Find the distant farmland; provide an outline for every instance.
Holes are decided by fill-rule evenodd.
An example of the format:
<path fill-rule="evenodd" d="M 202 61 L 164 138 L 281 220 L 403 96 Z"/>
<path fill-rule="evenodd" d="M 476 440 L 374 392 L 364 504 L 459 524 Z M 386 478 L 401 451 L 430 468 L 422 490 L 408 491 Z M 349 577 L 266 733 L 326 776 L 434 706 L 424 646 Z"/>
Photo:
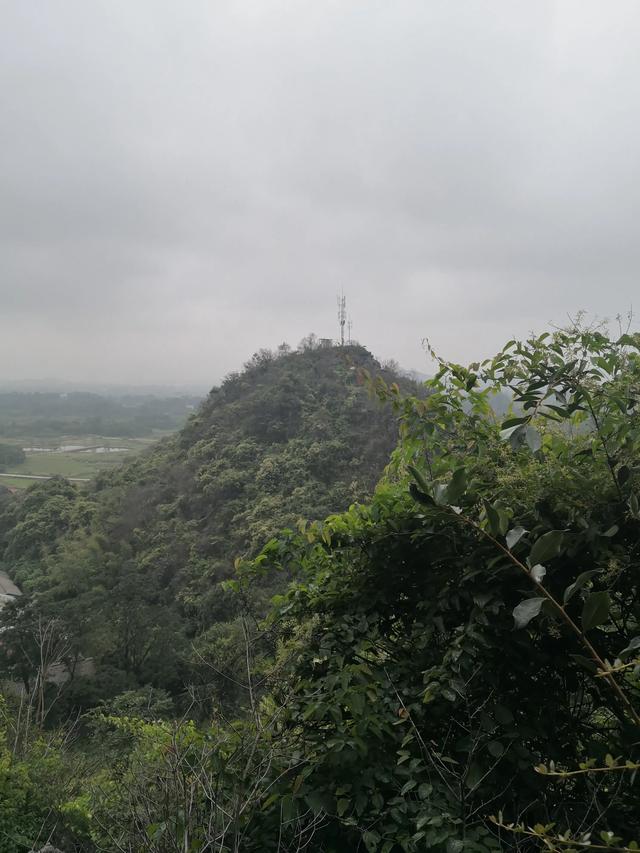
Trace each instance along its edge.
<path fill-rule="evenodd" d="M 22 490 L 38 479 L 57 475 L 73 480 L 91 480 L 98 472 L 114 468 L 180 427 L 200 401 L 192 396 L 162 399 L 145 396 L 141 397 L 107 398 L 92 394 L 0 393 L 0 442 L 23 448 L 26 460 L 19 464 L 7 464 L 0 472 L 0 485 Z"/>
<path fill-rule="evenodd" d="M 163 433 L 158 433 L 151 437 L 134 439 L 115 437 L 105 438 L 97 436 L 61 436 L 60 440 L 47 445 L 43 442 L 33 446 L 20 443 L 26 454 L 26 461 L 0 474 L 0 484 L 18 488 L 25 488 L 33 481 L 24 477 L 36 478 L 59 475 L 69 479 L 90 480 L 100 471 L 107 470 L 120 464 L 148 447 L 160 438 Z M 19 443 L 14 438 L 11 443 Z M 12 477 L 13 473 L 21 476 Z"/>

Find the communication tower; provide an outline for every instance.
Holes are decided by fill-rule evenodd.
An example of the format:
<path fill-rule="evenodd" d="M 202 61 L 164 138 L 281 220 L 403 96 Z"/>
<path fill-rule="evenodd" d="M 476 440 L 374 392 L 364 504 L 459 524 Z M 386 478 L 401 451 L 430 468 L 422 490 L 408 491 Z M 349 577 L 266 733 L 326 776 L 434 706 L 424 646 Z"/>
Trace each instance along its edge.
<path fill-rule="evenodd" d="M 338 304 L 338 316 L 340 327 L 340 345 L 344 347 L 345 339 L 345 326 L 347 318 L 346 311 L 346 298 L 343 293 L 339 295 L 337 300 Z"/>

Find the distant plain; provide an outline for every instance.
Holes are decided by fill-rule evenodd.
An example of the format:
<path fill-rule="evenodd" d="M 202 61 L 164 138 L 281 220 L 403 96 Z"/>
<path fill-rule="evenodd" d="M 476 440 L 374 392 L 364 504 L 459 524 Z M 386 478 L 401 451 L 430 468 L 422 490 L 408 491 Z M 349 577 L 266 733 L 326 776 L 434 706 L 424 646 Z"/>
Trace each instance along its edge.
<path fill-rule="evenodd" d="M 162 398 L 151 395 L 125 395 L 118 398 L 86 393 L 61 394 L 48 392 L 30 393 L 0 393 L 0 444 L 18 447 L 25 452 L 24 462 L 4 464 L 0 469 L 0 485 L 15 489 L 24 489 L 39 479 L 60 475 L 72 481 L 91 481 L 100 471 L 111 470 L 143 451 L 162 438 L 179 429 L 199 403 L 199 398 L 191 395 Z"/>
<path fill-rule="evenodd" d="M 52 441 L 50 436 L 36 444 L 30 444 L 34 440 L 31 436 L 20 439 L 4 439 L 5 443 L 15 444 L 23 448 L 26 454 L 26 461 L 19 465 L 11 466 L 11 470 L 0 474 L 0 484 L 14 488 L 27 488 L 36 478 L 59 475 L 69 479 L 90 480 L 101 471 L 112 469 L 153 444 L 164 435 L 171 434 L 167 431 L 155 431 L 151 436 L 141 438 L 107 437 L 91 435 L 75 436 L 63 435 Z M 12 478 L 12 474 L 21 475 Z"/>

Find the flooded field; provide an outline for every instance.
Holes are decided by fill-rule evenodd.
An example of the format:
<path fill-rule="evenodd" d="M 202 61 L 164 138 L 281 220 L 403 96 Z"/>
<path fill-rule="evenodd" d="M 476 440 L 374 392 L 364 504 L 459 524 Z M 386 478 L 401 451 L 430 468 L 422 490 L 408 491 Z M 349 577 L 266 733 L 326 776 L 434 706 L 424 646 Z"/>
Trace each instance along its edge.
<path fill-rule="evenodd" d="M 63 476 L 71 481 L 88 482 L 100 472 L 111 469 L 148 448 L 168 432 L 158 431 L 152 436 L 141 438 L 132 438 L 93 436 L 60 436 L 54 439 L 41 439 L 34 437 L 12 440 L 25 451 L 26 459 L 24 463 L 12 466 L 0 474 L 0 484 L 13 488 L 22 489 L 28 487 L 31 482 L 54 476 Z"/>
<path fill-rule="evenodd" d="M 127 452 L 131 449 L 128 447 L 118 447 L 105 445 L 91 446 L 68 444 L 54 447 L 23 447 L 24 453 L 66 453 L 70 452 L 95 453 L 114 453 Z"/>

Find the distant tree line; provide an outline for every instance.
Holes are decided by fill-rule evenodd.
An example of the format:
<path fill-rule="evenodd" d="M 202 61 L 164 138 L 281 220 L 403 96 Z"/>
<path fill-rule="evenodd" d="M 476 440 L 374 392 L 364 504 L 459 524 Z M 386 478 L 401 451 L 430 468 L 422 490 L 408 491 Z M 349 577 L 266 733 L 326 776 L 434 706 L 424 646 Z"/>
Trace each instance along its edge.
<path fill-rule="evenodd" d="M 44 393 L 12 393 L 0 393 L 0 436 L 21 438 L 30 436 L 43 438 L 64 435 L 96 435 L 130 437 L 146 436 L 154 430 L 174 430 L 182 426 L 190 413 L 200 402 L 199 398 L 192 396 L 158 398 L 149 396 L 105 397 L 96 394 L 75 392 L 66 394 Z"/>

